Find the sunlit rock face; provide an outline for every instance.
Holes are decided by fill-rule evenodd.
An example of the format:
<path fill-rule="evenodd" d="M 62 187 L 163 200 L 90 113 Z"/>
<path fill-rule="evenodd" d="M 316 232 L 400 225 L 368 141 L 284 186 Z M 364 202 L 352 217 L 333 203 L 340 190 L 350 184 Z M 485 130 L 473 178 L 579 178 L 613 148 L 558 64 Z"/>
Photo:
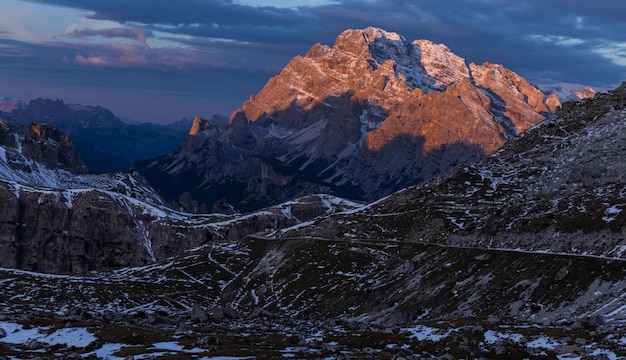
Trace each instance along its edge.
<path fill-rule="evenodd" d="M 400 35 L 372 27 L 362 30 L 348 30 L 340 34 L 332 47 L 320 44 L 314 45 L 305 56 L 297 56 L 257 94 L 253 96 L 232 114 L 229 125 L 219 131 L 214 128 L 198 132 L 198 125 L 191 131 L 196 135 L 175 152 L 153 161 L 139 164 L 140 171 L 169 199 L 175 201 L 183 191 L 189 191 L 197 201 L 209 206 L 224 199 L 240 210 L 249 210 L 313 192 L 329 192 L 354 199 L 373 200 L 407 186 L 435 176 L 459 164 L 475 161 L 495 151 L 507 141 L 542 120 L 546 114 L 561 105 L 558 98 L 545 96 L 543 92 L 503 66 L 486 63 L 482 65 L 468 64 L 446 46 L 425 40 L 408 41 Z"/>
<path fill-rule="evenodd" d="M 589 87 L 585 87 L 580 91 L 575 93 L 576 96 L 581 99 L 587 99 L 592 98 L 595 96 L 596 92 L 595 90 Z"/>

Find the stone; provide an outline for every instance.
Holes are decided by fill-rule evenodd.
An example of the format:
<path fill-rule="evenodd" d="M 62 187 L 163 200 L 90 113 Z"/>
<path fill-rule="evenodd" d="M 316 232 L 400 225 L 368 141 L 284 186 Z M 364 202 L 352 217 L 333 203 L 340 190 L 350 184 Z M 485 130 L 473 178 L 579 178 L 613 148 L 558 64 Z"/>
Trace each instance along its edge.
<path fill-rule="evenodd" d="M 232 319 L 237 319 L 241 318 L 240 314 L 237 311 L 230 307 L 223 307 L 222 310 L 224 314 L 225 317 Z"/>
<path fill-rule="evenodd" d="M 225 317 L 224 311 L 220 308 L 219 307 L 215 307 L 211 310 L 210 315 L 212 319 L 220 321 L 224 319 Z"/>
<path fill-rule="evenodd" d="M 209 317 L 207 313 L 200 305 L 196 304 L 195 304 L 192 309 L 190 315 L 192 321 L 195 322 L 205 322 L 207 321 Z"/>

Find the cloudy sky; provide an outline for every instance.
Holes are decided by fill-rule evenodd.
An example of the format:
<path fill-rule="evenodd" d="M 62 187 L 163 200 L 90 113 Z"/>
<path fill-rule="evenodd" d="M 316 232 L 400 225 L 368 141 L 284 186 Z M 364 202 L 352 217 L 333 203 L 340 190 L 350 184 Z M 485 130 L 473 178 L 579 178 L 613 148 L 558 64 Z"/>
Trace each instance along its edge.
<path fill-rule="evenodd" d="M 237 0 L 2 0 L 0 15 L 0 96 L 29 100 L 38 97 L 62 99 L 70 103 L 105 106 L 118 115 L 142 121 L 167 122 L 198 115 L 208 117 L 215 113 L 228 115 L 254 94 L 294 56 L 303 54 L 316 42 L 332 45 L 338 33 L 346 29 L 373 26 L 400 33 L 408 39 L 426 39 L 448 45 L 452 51 L 470 62 L 500 63 L 539 85 L 562 84 L 576 90 L 588 85 L 601 90 L 613 88 L 626 79 L 626 3 L 622 0 L 554 0 L 532 1 L 508 0 Z"/>

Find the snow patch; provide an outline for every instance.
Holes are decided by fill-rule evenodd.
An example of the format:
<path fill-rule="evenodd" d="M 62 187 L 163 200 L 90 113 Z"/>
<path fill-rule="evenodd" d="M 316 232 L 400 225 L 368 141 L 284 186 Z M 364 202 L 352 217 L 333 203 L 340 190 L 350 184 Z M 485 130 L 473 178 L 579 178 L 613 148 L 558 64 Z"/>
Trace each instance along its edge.
<path fill-rule="evenodd" d="M 85 354 L 85 358 L 87 356 L 95 355 L 99 359 L 118 360 L 122 360 L 126 357 L 117 357 L 112 355 L 120 351 L 123 347 L 128 345 L 116 343 L 109 343 L 104 345 L 98 349 L 88 354 Z"/>
<path fill-rule="evenodd" d="M 57 345 L 61 344 L 70 347 L 75 347 L 82 348 L 86 347 L 96 340 L 96 337 L 85 328 L 64 328 L 56 330 L 47 334 L 48 328 L 34 327 L 26 329 L 20 324 L 2 321 L 0 324 L 0 328 L 4 330 L 7 335 L 0 339 L 0 342 L 12 344 L 25 344 L 30 341 L 33 340 L 50 345 Z"/>
<path fill-rule="evenodd" d="M 415 338 L 419 341 L 423 341 L 427 340 L 429 341 L 438 342 L 447 337 L 451 333 L 452 329 L 446 330 L 426 326 L 422 325 L 418 325 L 411 328 L 405 328 L 402 330 L 409 332 L 411 338 Z"/>
<path fill-rule="evenodd" d="M 609 208 L 608 208 L 604 211 L 605 215 L 602 219 L 606 222 L 610 222 L 615 220 L 617 216 L 617 215 L 621 213 L 622 209 L 618 208 L 617 205 L 614 205 Z"/>
<path fill-rule="evenodd" d="M 527 343 L 526 346 L 532 348 L 537 348 L 553 350 L 557 347 L 564 345 L 557 341 L 545 335 L 540 335 Z"/>
<path fill-rule="evenodd" d="M 516 333 L 508 333 L 499 332 L 491 330 L 484 332 L 485 342 L 492 344 L 505 340 L 511 341 L 516 343 L 520 343 L 523 339 L 523 335 Z"/>
<path fill-rule="evenodd" d="M 14 138 L 16 143 L 17 149 L 17 150 L 21 155 L 22 151 L 22 138 L 16 133 L 14 133 Z"/>

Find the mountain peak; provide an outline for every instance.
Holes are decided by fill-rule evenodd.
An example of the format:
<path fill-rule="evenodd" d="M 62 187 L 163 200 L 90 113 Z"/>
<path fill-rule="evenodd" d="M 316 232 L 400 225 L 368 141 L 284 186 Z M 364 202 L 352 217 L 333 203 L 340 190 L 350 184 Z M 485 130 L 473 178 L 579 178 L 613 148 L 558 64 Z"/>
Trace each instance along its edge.
<path fill-rule="evenodd" d="M 388 32 L 379 28 L 371 27 L 363 29 L 349 29 L 344 31 L 338 35 L 333 46 L 335 48 L 356 55 L 363 55 L 369 52 L 369 46 L 376 41 L 387 42 L 406 42 L 406 39 L 402 36 L 393 32 Z"/>
<path fill-rule="evenodd" d="M 0 111 L 3 112 L 9 113 L 16 109 L 22 109 L 26 107 L 26 105 L 23 101 L 10 98 L 2 97 L 0 97 Z"/>
<path fill-rule="evenodd" d="M 573 93 L 580 99 L 585 99 L 592 98 L 595 96 L 596 92 L 593 88 L 589 87 L 584 87 L 581 91 Z"/>
<path fill-rule="evenodd" d="M 196 116 L 193 121 L 191 127 L 189 131 L 189 136 L 194 136 L 206 129 L 210 128 L 212 124 L 208 121 L 204 119 L 199 116 Z"/>
<path fill-rule="evenodd" d="M 570 101 L 575 101 L 593 98 L 596 93 L 596 91 L 590 87 L 584 87 L 581 91 L 575 92 L 571 90 L 560 85 L 554 86 L 546 86 L 544 90 L 547 95 L 551 95 L 555 96 L 559 98 L 561 102 Z"/>
<path fill-rule="evenodd" d="M 350 54 L 367 61 L 372 69 L 375 70 L 389 60 L 393 61 L 394 72 L 402 74 L 407 85 L 414 89 L 418 88 L 427 93 L 442 90 L 449 85 L 470 77 L 469 70 L 463 58 L 455 54 L 444 44 L 436 44 L 428 40 L 421 40 L 407 41 L 403 36 L 393 32 L 388 32 L 379 28 L 369 27 L 362 30 L 349 29 L 343 32 L 338 36 L 332 49 Z"/>

